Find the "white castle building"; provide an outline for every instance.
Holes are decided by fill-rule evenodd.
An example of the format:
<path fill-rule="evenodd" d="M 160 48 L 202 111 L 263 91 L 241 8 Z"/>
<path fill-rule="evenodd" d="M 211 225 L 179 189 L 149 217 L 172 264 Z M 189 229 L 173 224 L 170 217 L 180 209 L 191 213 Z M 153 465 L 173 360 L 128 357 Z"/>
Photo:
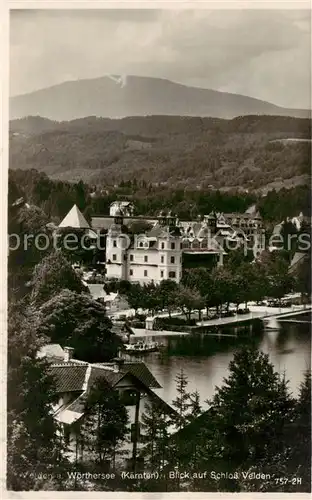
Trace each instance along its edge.
<path fill-rule="evenodd" d="M 106 243 L 106 275 L 108 279 L 112 279 L 127 280 L 131 282 L 139 282 L 142 284 L 152 282 L 159 283 L 163 280 L 170 279 L 179 282 L 182 276 L 182 241 L 180 229 L 176 223 L 176 218 L 171 216 L 167 216 L 155 224 L 151 230 L 143 234 L 133 236 L 132 239 L 123 231 L 123 214 L 119 211 L 115 215 L 114 222 L 110 227 L 108 231 Z"/>

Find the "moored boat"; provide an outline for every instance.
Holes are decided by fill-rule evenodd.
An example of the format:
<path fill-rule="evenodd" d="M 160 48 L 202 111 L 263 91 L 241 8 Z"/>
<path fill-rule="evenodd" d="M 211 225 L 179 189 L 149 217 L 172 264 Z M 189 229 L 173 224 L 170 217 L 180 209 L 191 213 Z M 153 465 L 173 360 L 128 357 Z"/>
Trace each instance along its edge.
<path fill-rule="evenodd" d="M 159 350 L 162 346 L 162 345 L 157 342 L 148 342 L 140 341 L 132 344 L 128 343 L 129 344 L 124 344 L 125 352 L 129 354 L 142 354 L 146 353 L 155 352 Z"/>

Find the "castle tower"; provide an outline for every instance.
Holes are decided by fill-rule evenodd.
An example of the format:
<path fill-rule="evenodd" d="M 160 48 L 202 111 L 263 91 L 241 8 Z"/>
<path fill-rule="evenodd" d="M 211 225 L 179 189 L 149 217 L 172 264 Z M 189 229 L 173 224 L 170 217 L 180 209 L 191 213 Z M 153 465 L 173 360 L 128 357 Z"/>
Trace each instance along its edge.
<path fill-rule="evenodd" d="M 157 240 L 159 255 L 159 281 L 163 280 L 172 279 L 178 283 L 181 279 L 182 275 L 182 240 L 180 228 L 177 225 L 177 217 L 169 214 L 163 223 L 167 222 Z"/>
<path fill-rule="evenodd" d="M 204 218 L 204 222 L 207 226 L 209 231 L 210 238 L 212 236 L 216 233 L 217 219 L 216 214 L 213 212 L 212 211 L 209 215 L 205 215 Z"/>
<path fill-rule="evenodd" d="M 119 210 L 115 212 L 114 221 L 108 231 L 106 243 L 106 274 L 107 278 L 115 278 L 121 280 L 127 279 L 127 256 L 128 240 L 127 235 L 124 234 L 123 229 L 123 213 Z"/>

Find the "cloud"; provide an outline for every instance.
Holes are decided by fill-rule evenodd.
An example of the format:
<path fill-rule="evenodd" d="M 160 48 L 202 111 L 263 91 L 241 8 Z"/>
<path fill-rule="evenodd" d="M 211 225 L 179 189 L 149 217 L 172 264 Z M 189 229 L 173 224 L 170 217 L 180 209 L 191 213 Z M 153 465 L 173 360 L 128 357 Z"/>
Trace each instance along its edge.
<path fill-rule="evenodd" d="M 11 94 L 23 93 L 71 79 L 98 77 L 107 74 L 135 74 L 168 78 L 181 83 L 241 93 L 256 97 L 289 107 L 306 107 L 310 105 L 310 72 L 311 57 L 310 42 L 311 24 L 309 11 L 239 10 L 130 10 L 62 11 L 12 11 L 10 35 L 11 73 Z"/>

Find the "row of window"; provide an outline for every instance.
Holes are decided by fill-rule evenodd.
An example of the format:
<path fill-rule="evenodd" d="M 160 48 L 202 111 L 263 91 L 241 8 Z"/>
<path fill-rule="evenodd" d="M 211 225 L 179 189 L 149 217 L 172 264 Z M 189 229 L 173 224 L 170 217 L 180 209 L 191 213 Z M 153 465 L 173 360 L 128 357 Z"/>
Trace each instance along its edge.
<path fill-rule="evenodd" d="M 175 242 L 171 242 L 170 247 L 173 250 L 175 250 L 176 246 L 175 247 Z M 142 241 L 140 241 L 138 246 L 141 248 L 145 247 L 144 246 L 144 242 Z M 163 241 L 161 244 L 161 249 L 165 249 L 165 244 Z M 114 246 L 116 246 L 115 243 Z"/>
<path fill-rule="evenodd" d="M 175 248 L 175 242 L 171 242 L 170 248 L 173 250 L 175 250 L 176 246 Z M 113 240 L 113 247 L 117 248 L 117 240 Z M 139 242 L 139 247 L 142 248 L 144 247 L 144 242 L 142 241 Z M 161 249 L 165 249 L 165 244 L 163 241 L 161 244 Z"/>
<path fill-rule="evenodd" d="M 170 257 L 170 262 L 171 264 L 175 264 L 175 257 L 173 256 Z M 112 255 L 112 260 L 115 261 L 117 260 L 117 255 L 115 254 Z M 148 263 L 148 256 L 144 256 L 144 263 Z M 134 257 L 131 253 L 130 257 L 130 261 L 132 262 L 134 261 Z M 161 263 L 164 263 L 164 256 L 161 256 Z"/>
<path fill-rule="evenodd" d="M 170 278 L 176 278 L 176 272 L 174 271 L 169 271 L 168 276 Z M 132 269 L 130 269 L 129 274 L 130 276 L 134 276 L 134 270 Z M 144 270 L 144 277 L 148 277 L 148 271 L 146 270 Z M 164 278 L 164 271 L 161 271 L 160 276 L 162 278 Z"/>

